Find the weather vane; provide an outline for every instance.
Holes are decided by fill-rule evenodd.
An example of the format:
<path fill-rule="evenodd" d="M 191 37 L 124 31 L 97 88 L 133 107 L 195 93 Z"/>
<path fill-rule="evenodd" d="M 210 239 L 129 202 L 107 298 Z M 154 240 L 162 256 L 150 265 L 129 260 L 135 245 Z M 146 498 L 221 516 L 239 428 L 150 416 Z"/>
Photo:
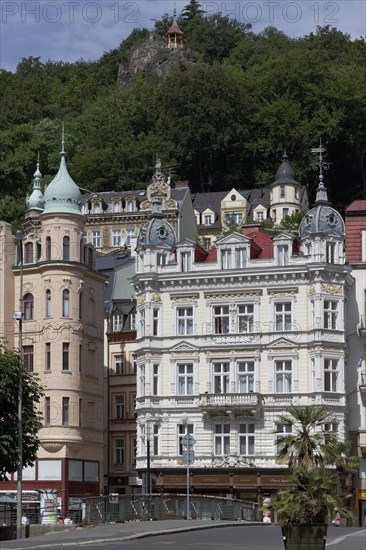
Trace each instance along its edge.
<path fill-rule="evenodd" d="M 323 172 L 329 169 L 331 163 L 328 163 L 323 160 L 323 153 L 325 152 L 325 148 L 322 145 L 322 141 L 320 137 L 319 147 L 311 148 L 311 153 L 319 153 L 319 161 L 316 163 L 312 164 L 312 168 L 317 171 L 319 171 L 319 177 L 320 183 L 323 183 L 324 175 L 323 177 Z"/>

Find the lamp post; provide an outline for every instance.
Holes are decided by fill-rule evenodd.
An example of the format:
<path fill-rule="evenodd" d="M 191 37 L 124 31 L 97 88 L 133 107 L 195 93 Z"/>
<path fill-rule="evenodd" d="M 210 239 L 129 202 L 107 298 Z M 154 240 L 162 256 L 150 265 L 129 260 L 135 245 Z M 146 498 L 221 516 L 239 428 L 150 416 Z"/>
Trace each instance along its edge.
<path fill-rule="evenodd" d="M 151 414 L 147 412 L 146 417 L 146 456 L 147 460 L 146 479 L 147 502 L 148 514 L 149 519 L 150 515 L 151 481 L 151 464 L 150 441 L 150 432 Z"/>
<path fill-rule="evenodd" d="M 193 436 L 188 430 L 188 424 L 189 420 L 185 413 L 182 417 L 182 422 L 186 427 L 186 433 L 182 440 L 183 453 L 183 459 L 186 463 L 186 516 L 187 520 L 190 520 L 190 463 L 194 461 L 194 455 L 193 446 L 196 441 Z"/>
<path fill-rule="evenodd" d="M 19 366 L 18 389 L 18 457 L 17 480 L 17 538 L 22 538 L 22 484 L 23 462 L 23 378 L 23 368 L 22 345 L 22 340 L 23 336 L 22 331 L 23 307 L 23 243 L 24 235 L 23 231 L 19 230 L 16 233 L 15 237 L 18 247 L 18 255 L 20 269 L 19 290 L 19 311 L 15 311 L 13 314 L 13 318 L 19 321 L 19 331 L 18 348 L 20 365 Z"/>

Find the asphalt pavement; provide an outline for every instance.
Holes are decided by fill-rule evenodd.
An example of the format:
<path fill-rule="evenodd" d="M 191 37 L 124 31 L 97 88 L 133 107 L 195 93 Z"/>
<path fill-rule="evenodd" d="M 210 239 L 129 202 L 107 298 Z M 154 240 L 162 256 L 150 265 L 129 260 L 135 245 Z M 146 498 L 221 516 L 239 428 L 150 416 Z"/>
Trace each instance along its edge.
<path fill-rule="evenodd" d="M 75 545 L 85 546 L 92 543 L 115 542 L 123 542 L 140 538 L 187 531 L 239 526 L 243 526 L 247 523 L 243 521 L 231 522 L 233 521 L 191 520 L 167 520 L 165 521 L 139 521 L 101 525 L 93 527 L 72 529 L 66 528 L 65 531 L 50 532 L 45 535 L 10 541 L 1 541 L 0 546 L 1 550 L 40 550 L 50 548 L 67 548 L 68 546 Z M 254 524 L 251 522 L 246 524 L 250 526 Z"/>

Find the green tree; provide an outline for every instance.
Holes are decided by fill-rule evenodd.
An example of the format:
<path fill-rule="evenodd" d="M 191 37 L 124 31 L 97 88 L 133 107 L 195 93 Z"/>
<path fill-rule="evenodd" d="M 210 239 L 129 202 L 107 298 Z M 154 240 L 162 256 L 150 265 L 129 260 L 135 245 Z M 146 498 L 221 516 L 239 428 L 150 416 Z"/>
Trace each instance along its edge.
<path fill-rule="evenodd" d="M 42 395 L 42 391 L 34 374 L 26 371 L 21 363 L 19 354 L 15 351 L 7 350 L 3 348 L 0 355 L 0 481 L 6 479 L 6 474 L 16 472 L 18 464 L 18 393 L 20 369 L 22 369 L 23 385 L 23 407 L 22 411 L 23 449 L 23 463 L 24 467 L 34 464 L 39 444 L 38 432 L 42 426 L 40 413 L 36 409 Z"/>
<path fill-rule="evenodd" d="M 291 469 L 294 466 L 299 465 L 308 470 L 312 470 L 317 466 L 324 463 L 325 446 L 332 448 L 335 443 L 335 439 L 330 432 L 325 442 L 324 437 L 324 432 L 322 428 L 329 419 L 330 415 L 329 411 L 324 407 L 317 407 L 313 406 L 303 407 L 297 407 L 292 405 L 286 408 L 286 414 L 277 416 L 277 422 L 281 427 L 289 427 L 292 432 L 277 440 L 277 457 L 280 462 L 286 461 Z M 283 433 L 282 430 L 277 433 Z"/>
<path fill-rule="evenodd" d="M 200 3 L 196 0 L 190 0 L 189 4 L 186 5 L 183 9 L 181 13 L 181 17 L 185 20 L 190 20 L 197 16 L 201 16 L 205 13 Z"/>
<path fill-rule="evenodd" d="M 293 231 L 297 231 L 304 216 L 304 213 L 299 211 L 285 217 L 281 222 L 278 227 L 280 229 Z"/>

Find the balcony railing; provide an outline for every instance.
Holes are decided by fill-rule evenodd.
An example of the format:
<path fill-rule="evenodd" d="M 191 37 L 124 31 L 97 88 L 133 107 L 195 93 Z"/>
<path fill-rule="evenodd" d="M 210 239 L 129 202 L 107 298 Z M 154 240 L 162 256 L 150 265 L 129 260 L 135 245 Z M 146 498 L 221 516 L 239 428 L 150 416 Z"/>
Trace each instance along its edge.
<path fill-rule="evenodd" d="M 258 410 L 262 402 L 262 395 L 257 393 L 239 394 L 206 394 L 200 395 L 200 407 L 203 414 L 216 414 L 219 412 L 224 413 L 229 416 L 231 415 L 246 414 L 251 416 L 257 414 Z"/>

